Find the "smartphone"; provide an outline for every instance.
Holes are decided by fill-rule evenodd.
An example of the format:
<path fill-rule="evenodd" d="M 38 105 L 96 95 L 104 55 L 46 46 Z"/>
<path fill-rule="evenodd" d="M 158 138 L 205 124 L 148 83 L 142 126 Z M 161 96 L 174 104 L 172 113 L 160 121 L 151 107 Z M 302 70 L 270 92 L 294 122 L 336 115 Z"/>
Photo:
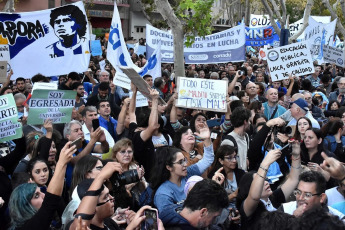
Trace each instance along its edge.
<path fill-rule="evenodd" d="M 207 120 L 207 124 L 209 128 L 210 127 L 211 129 L 211 127 L 220 126 L 221 122 L 221 119 L 219 118 L 217 119 L 213 119 Z"/>
<path fill-rule="evenodd" d="M 152 209 L 147 209 L 144 211 L 144 215 L 146 216 L 144 223 L 143 221 L 141 225 L 141 230 L 158 230 L 158 213 L 157 209 L 151 208 Z"/>
<path fill-rule="evenodd" d="M 93 131 L 94 131 L 100 126 L 98 117 L 97 119 L 93 119 L 92 122 Z"/>
<path fill-rule="evenodd" d="M 78 148 L 81 144 L 81 137 L 79 137 L 79 138 L 73 141 L 70 145 L 70 147 L 74 145 Z"/>

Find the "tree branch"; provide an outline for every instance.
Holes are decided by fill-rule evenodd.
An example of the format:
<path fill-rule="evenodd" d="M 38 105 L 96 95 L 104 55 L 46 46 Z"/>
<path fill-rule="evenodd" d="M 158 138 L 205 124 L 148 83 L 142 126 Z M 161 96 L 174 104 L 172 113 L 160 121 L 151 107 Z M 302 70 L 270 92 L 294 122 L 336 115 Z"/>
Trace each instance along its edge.
<path fill-rule="evenodd" d="M 281 28 L 280 30 L 277 24 L 274 19 L 274 15 L 273 12 L 268 3 L 267 0 L 261 0 L 261 1 L 264 6 L 264 7 L 268 13 L 268 14 L 270 18 L 271 24 L 273 27 L 276 33 L 277 33 L 279 37 L 280 39 Z M 278 10 L 275 12 L 279 12 L 279 8 Z M 280 16 L 280 13 L 279 14 Z"/>
<path fill-rule="evenodd" d="M 322 2 L 326 7 L 329 11 L 330 11 L 332 20 L 333 20 L 338 17 L 337 16 L 337 15 L 332 8 L 329 2 L 330 1 L 324 0 L 322 0 Z M 337 22 L 337 26 L 339 30 L 345 38 L 345 29 L 341 23 L 341 22 L 338 18 Z M 342 3 L 341 4 L 342 6 Z"/>
<path fill-rule="evenodd" d="M 212 24 L 216 24 L 215 23 L 226 10 L 228 10 L 228 8 L 238 2 L 240 0 L 235 0 L 232 2 L 228 1 L 228 3 L 227 1 L 225 7 L 222 8 L 216 16 L 215 15 L 212 21 Z"/>
<path fill-rule="evenodd" d="M 345 14 L 345 1 L 344 0 L 340 0 L 340 3 L 343 15 Z"/>
<path fill-rule="evenodd" d="M 304 31 L 309 24 L 309 19 L 311 12 L 312 7 L 314 3 L 314 1 L 312 0 L 308 0 L 306 6 L 304 13 L 303 24 L 303 26 L 301 30 L 299 31 L 293 36 L 289 38 L 289 43 L 291 43 L 299 37 Z"/>
<path fill-rule="evenodd" d="M 280 4 L 282 11 L 283 15 L 282 18 L 282 22 L 285 22 L 286 23 L 287 12 L 286 5 L 284 0 L 280 0 Z M 284 27 L 285 29 L 285 24 Z"/>
<path fill-rule="evenodd" d="M 137 2 L 139 5 L 146 19 L 150 22 L 151 22 L 151 17 L 146 13 L 146 9 L 143 3 L 141 2 L 143 1 L 137 1 Z"/>
<path fill-rule="evenodd" d="M 173 9 L 168 1 L 169 0 L 155 0 L 155 3 L 157 7 L 157 11 L 160 13 L 164 20 L 167 20 L 168 25 L 172 28 L 175 27 L 182 26 L 182 25 L 181 21 L 177 18 Z"/>

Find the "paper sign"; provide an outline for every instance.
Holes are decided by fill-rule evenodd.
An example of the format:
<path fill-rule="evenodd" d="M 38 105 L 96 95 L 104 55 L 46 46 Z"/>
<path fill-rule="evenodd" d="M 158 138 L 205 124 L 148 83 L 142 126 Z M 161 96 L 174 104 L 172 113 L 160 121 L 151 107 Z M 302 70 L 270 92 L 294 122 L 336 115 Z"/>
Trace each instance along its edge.
<path fill-rule="evenodd" d="M 22 127 L 21 123 L 18 122 L 18 114 L 16 105 L 12 94 L 9 94 L 1 96 L 0 97 L 0 142 L 16 139 L 20 138 L 22 135 Z"/>
<path fill-rule="evenodd" d="M 55 83 L 38 82 L 37 82 L 35 83 L 34 84 L 32 90 L 33 91 L 34 91 L 38 89 L 54 90 L 57 90 L 58 89 L 58 85 Z"/>
<path fill-rule="evenodd" d="M 9 46 L 7 45 L 0 45 L 0 61 L 5 61 L 9 62 L 10 60 Z"/>
<path fill-rule="evenodd" d="M 131 80 L 127 77 L 127 75 L 119 71 L 117 71 L 113 80 L 113 83 L 117 86 L 119 86 L 126 89 L 130 89 L 131 84 Z"/>
<path fill-rule="evenodd" d="M 35 90 L 29 102 L 29 108 L 28 124 L 32 124 L 34 125 L 39 124 L 43 124 L 46 119 L 50 119 L 54 124 L 61 123 L 67 123 L 71 121 L 72 110 L 75 103 L 76 91 L 68 90 Z"/>
<path fill-rule="evenodd" d="M 105 66 L 106 64 L 105 60 L 103 60 L 99 62 L 100 67 L 101 71 L 104 71 L 105 70 Z"/>
<path fill-rule="evenodd" d="M 197 109 L 213 111 L 223 112 L 227 111 L 226 97 L 228 90 L 228 82 L 224 80 L 219 80 L 203 79 L 195 78 L 177 77 L 178 92 L 178 100 L 176 100 L 176 107 L 180 107 Z"/>
<path fill-rule="evenodd" d="M 296 43 L 285 46 L 274 48 L 269 50 L 266 54 L 270 73 L 273 81 L 277 81 L 288 78 L 290 74 L 298 76 L 314 73 L 314 68 L 309 46 L 307 42 L 299 42 L 301 43 Z"/>
<path fill-rule="evenodd" d="M 341 67 L 345 67 L 344 60 L 345 58 L 343 49 L 341 49 L 326 45 L 324 45 L 323 48 L 324 62 L 334 64 Z"/>
<path fill-rule="evenodd" d="M 7 80 L 7 61 L 0 61 L 0 81 L 1 83 L 5 83 Z"/>
<path fill-rule="evenodd" d="M 131 81 L 138 89 L 142 94 L 144 96 L 151 101 L 152 101 L 149 90 L 150 86 L 148 84 L 133 68 L 127 67 L 120 67 L 120 68 L 127 76 Z M 163 105 L 167 104 L 166 103 L 163 99 L 159 97 L 158 103 Z"/>
<path fill-rule="evenodd" d="M 148 106 L 148 101 L 146 97 L 144 96 L 139 92 L 137 92 L 136 101 L 136 107 L 141 107 Z M 132 98 L 133 92 L 130 92 L 129 94 L 130 98 Z"/>
<path fill-rule="evenodd" d="M 102 50 L 100 40 L 95 40 L 91 41 L 91 52 L 92 56 L 101 56 L 102 54 Z"/>

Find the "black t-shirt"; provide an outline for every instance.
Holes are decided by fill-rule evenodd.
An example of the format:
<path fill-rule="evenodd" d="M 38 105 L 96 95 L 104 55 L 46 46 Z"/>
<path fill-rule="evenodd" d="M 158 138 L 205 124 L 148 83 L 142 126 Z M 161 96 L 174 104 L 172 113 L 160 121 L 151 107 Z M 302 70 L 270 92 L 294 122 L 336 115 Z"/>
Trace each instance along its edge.
<path fill-rule="evenodd" d="M 241 216 L 241 229 L 243 230 L 247 229 L 249 230 L 253 229 L 257 229 L 257 224 L 259 221 L 262 213 L 267 212 L 268 212 L 264 204 L 260 201 L 258 206 L 255 211 L 252 215 L 248 217 L 245 213 L 243 208 L 244 202 L 242 204 L 239 211 Z M 281 204 L 286 202 L 284 193 L 283 193 L 281 189 L 279 188 L 280 189 L 275 190 L 271 196 L 269 198 L 275 208 L 278 208 Z"/>
<path fill-rule="evenodd" d="M 106 218 L 104 221 L 104 228 L 101 228 L 94 225 L 90 224 L 90 229 L 93 230 L 120 230 L 120 228 L 116 223 L 115 221 L 110 218 Z"/>

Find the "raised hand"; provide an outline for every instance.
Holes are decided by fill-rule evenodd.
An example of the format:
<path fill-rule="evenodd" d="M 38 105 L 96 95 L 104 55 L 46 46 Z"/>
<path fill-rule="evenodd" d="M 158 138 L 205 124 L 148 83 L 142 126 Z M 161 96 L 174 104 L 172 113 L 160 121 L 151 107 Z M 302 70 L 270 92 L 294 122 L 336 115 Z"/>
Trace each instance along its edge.
<path fill-rule="evenodd" d="M 219 184 L 219 185 L 223 184 L 223 183 L 225 179 L 224 175 L 220 172 L 223 170 L 223 167 L 222 167 L 217 170 L 212 178 L 212 180 L 213 180 Z"/>

